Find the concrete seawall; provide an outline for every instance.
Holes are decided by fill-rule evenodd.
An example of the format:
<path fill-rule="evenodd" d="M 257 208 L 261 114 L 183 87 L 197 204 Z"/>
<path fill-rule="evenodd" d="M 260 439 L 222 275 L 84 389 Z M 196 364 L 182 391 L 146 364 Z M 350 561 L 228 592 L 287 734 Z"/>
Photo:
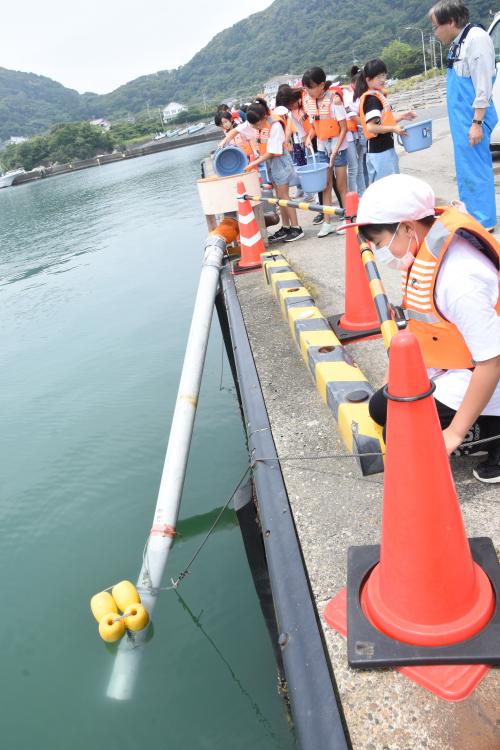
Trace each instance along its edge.
<path fill-rule="evenodd" d="M 181 139 L 174 139 L 161 142 L 150 142 L 128 149 L 124 152 L 106 154 L 84 160 L 80 160 L 65 164 L 54 165 L 46 168 L 42 171 L 37 169 L 20 175 L 13 182 L 14 186 L 40 179 L 69 173 L 93 167 L 97 167 L 130 159 L 201 143 L 215 141 L 220 139 L 220 134 L 217 130 Z"/>

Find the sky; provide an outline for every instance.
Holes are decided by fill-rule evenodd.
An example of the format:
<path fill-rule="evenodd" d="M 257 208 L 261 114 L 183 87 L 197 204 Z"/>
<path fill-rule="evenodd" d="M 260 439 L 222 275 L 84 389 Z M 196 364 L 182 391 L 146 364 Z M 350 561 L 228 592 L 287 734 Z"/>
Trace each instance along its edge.
<path fill-rule="evenodd" d="M 271 5 L 272 0 L 240 0 L 236 2 L 199 0 L 146 0 L 143 4 L 130 0 L 86 0 L 82 2 L 63 0 L 24 0 L 19 5 L 14 2 L 2 3 L 1 18 L 0 67 L 47 76 L 82 93 L 86 91 L 106 93 L 137 77 L 185 64 L 219 32 L 240 20 Z"/>

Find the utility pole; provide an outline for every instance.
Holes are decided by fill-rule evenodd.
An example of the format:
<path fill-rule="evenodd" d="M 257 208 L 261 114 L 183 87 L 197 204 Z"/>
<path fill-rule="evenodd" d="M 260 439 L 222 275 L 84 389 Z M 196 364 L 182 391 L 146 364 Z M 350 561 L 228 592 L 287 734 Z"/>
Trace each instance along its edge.
<path fill-rule="evenodd" d="M 425 76 L 427 73 L 427 69 L 426 56 L 425 47 L 424 34 L 423 30 L 417 27 L 409 26 L 410 27 L 405 27 L 406 30 L 415 30 L 420 31 L 421 35 L 422 45 L 423 58 L 424 66 L 424 72 Z"/>

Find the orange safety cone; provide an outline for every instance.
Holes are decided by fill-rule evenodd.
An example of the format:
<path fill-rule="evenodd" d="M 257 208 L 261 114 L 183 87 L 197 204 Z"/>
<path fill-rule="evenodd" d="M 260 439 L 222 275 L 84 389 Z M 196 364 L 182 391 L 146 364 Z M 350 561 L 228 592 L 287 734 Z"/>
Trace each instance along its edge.
<path fill-rule="evenodd" d="M 329 321 L 341 341 L 347 341 L 377 335 L 380 331 L 380 325 L 361 256 L 355 227 L 345 229 L 345 310 L 343 314 L 333 316 Z M 352 223 L 355 219 L 358 210 L 359 198 L 357 193 L 349 192 L 346 197 L 345 206 L 345 214 L 347 222 Z"/>
<path fill-rule="evenodd" d="M 238 214 L 238 220 L 240 236 L 241 254 L 240 260 L 236 261 L 233 266 L 233 272 L 237 273 L 245 271 L 255 270 L 261 267 L 261 254 L 267 252 L 250 201 L 244 197 L 246 192 L 244 182 L 240 180 L 237 184 Z"/>
<path fill-rule="evenodd" d="M 500 663 L 500 644 L 492 631 L 500 624 L 499 610 L 495 603 L 500 594 L 499 565 L 491 539 L 467 540 L 435 404 L 431 395 L 434 389 L 429 380 L 416 337 L 405 330 L 393 336 L 390 351 L 386 455 L 380 555 L 376 546 L 351 548 L 349 552 L 347 618 L 349 662 L 353 667 L 405 665 L 404 674 L 443 698 L 456 701 L 470 694 L 491 664 Z M 346 595 L 342 591 L 326 606 L 325 621 L 345 633 Z"/>
<path fill-rule="evenodd" d="M 345 312 L 340 315 L 335 315 L 328 319 L 339 339 L 346 342 L 357 339 L 378 335 L 380 331 L 380 324 L 361 256 L 356 228 L 345 228 Z M 345 214 L 347 222 L 352 224 L 358 211 L 359 198 L 357 193 L 347 193 L 345 204 Z"/>

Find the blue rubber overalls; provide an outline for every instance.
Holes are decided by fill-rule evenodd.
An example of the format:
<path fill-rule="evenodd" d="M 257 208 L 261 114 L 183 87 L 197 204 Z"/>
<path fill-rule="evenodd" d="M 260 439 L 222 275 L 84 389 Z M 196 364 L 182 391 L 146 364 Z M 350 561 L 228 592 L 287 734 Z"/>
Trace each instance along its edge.
<path fill-rule="evenodd" d="M 477 146 L 470 146 L 468 136 L 474 114 L 473 102 L 476 96 L 471 78 L 457 75 L 453 68 L 453 63 L 459 59 L 460 49 L 471 25 L 464 30 L 458 44 L 451 46 L 448 57 L 447 88 L 447 100 L 449 121 L 453 144 L 458 187 L 460 199 L 464 202 L 469 213 L 473 216 L 486 228 L 491 228 L 497 224 L 494 180 L 490 147 L 491 132 L 498 122 L 498 117 L 492 100 L 486 110 L 483 127 L 484 138 Z"/>

